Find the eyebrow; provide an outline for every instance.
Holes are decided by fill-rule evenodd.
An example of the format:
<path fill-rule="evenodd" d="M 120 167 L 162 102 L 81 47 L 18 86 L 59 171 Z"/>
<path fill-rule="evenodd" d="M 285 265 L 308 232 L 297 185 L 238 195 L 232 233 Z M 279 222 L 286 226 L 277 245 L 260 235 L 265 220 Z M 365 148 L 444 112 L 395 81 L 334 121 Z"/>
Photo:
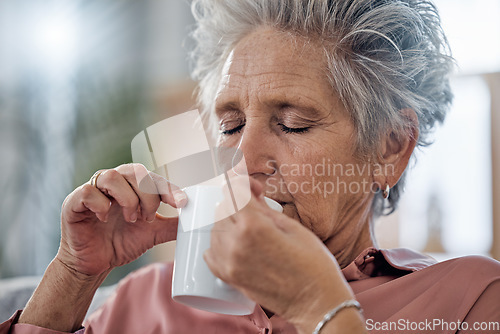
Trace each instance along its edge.
<path fill-rule="evenodd" d="M 239 102 L 230 101 L 228 102 L 224 102 L 218 106 L 216 102 L 215 111 L 216 115 L 220 120 L 224 115 L 231 114 L 238 115 L 242 113 Z"/>
<path fill-rule="evenodd" d="M 274 99 L 268 103 L 271 107 L 278 110 L 278 115 L 282 116 L 288 113 L 287 109 L 295 109 L 300 111 L 300 117 L 306 120 L 311 121 L 318 121 L 325 118 L 328 114 L 326 110 L 322 110 L 310 103 L 305 103 L 293 98 L 291 99 L 284 99 L 278 98 Z"/>
<path fill-rule="evenodd" d="M 325 117 L 325 111 L 321 111 L 317 108 L 313 106 L 295 101 L 287 99 L 276 98 L 270 101 L 266 104 L 271 107 L 275 110 L 278 110 L 278 114 L 282 114 L 286 113 L 286 109 L 291 108 L 297 109 L 304 112 L 303 113 L 305 117 L 306 115 L 309 120 L 317 120 L 321 119 Z M 220 119 L 227 114 L 238 115 L 242 114 L 243 112 L 241 109 L 239 102 L 229 101 L 216 106 L 215 110 L 216 116 Z"/>

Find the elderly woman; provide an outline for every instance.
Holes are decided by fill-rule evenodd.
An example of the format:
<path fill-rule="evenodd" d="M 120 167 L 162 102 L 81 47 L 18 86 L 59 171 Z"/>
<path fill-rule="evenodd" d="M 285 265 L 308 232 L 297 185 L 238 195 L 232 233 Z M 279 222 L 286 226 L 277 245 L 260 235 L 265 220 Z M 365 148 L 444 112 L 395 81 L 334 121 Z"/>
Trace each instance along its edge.
<path fill-rule="evenodd" d="M 400 196 L 405 171 L 416 146 L 427 144 L 427 134 L 443 119 L 451 99 L 447 76 L 452 66 L 435 7 L 426 0 L 196 0 L 192 5 L 197 22 L 194 76 L 199 80 L 199 106 L 219 127 L 219 145 L 238 147 L 244 153 L 251 182 L 252 198 L 246 207 L 221 223 L 227 232 L 212 236 L 211 248 L 205 253 L 205 261 L 216 276 L 235 287 L 258 304 L 250 316 L 228 316 L 197 310 L 175 303 L 170 296 L 172 264 L 154 264 L 128 276 L 120 285 L 113 297 L 81 326 L 93 295 L 110 270 L 131 261 L 155 245 L 175 239 L 177 220 L 155 213 L 161 201 L 180 208 L 187 200 L 182 190 L 154 178 L 162 195 L 145 194 L 139 189 L 133 172 L 141 167 L 126 164 L 100 173 L 97 181 L 81 186 L 68 196 L 62 207 L 62 236 L 59 250 L 27 306 L 0 327 L 0 333 L 58 333 L 62 332 L 93 333 L 362 333 L 499 333 L 500 312 L 500 263 L 486 258 L 469 257 L 440 262 L 406 249 L 378 250 L 371 229 L 375 217 L 393 211 Z M 283 205 L 283 213 L 272 211 L 263 200 L 264 194 Z M 326 165 L 338 167 L 323 173 L 300 167 Z"/>

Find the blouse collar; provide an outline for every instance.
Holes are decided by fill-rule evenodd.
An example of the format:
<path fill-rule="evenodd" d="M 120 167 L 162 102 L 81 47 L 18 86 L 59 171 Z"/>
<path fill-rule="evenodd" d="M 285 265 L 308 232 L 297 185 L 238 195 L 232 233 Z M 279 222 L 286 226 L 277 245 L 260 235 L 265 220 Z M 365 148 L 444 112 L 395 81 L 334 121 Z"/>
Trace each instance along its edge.
<path fill-rule="evenodd" d="M 402 276 L 412 272 L 420 270 L 438 262 L 431 257 L 405 248 L 387 249 L 379 249 L 371 247 L 362 251 L 355 260 L 342 270 L 347 281 L 353 281 L 365 279 L 370 277 L 390 275 L 397 276 Z"/>

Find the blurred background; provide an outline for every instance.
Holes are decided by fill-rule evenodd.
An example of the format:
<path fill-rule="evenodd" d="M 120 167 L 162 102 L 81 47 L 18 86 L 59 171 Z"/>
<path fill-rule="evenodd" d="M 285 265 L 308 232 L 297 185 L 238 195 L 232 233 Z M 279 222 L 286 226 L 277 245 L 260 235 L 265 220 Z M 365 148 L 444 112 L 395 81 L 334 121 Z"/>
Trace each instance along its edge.
<path fill-rule="evenodd" d="M 124 0 L 118 1 L 84 0 L 0 0 L 0 211 L 0 278 L 41 275 L 57 251 L 60 231 L 59 222 L 60 208 L 64 199 L 74 188 L 87 181 L 96 170 L 132 162 L 130 144 L 134 136 L 147 127 L 172 115 L 192 109 L 194 105 L 192 93 L 195 85 L 190 79 L 187 57 L 190 46 L 188 35 L 193 23 L 188 0 Z M 416 165 L 411 171 L 400 208 L 396 213 L 377 222 L 377 236 L 381 247 L 408 247 L 431 254 L 441 260 L 465 254 L 482 254 L 500 259 L 500 19 L 500 0 L 463 1 L 453 0 L 437 0 L 437 4 L 459 68 L 452 81 L 456 100 L 447 121 L 435 134 L 435 144 L 418 152 Z M 112 284 L 132 270 L 151 262 L 172 260 L 174 242 L 155 248 L 131 264 L 113 271 L 104 284 Z"/>

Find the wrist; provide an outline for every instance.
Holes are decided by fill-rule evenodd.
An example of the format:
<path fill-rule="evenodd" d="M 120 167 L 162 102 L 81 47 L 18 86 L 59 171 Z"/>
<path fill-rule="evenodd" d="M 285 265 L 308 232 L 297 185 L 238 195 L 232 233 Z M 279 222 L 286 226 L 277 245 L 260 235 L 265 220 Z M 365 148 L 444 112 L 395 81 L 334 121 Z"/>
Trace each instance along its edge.
<path fill-rule="evenodd" d="M 327 320 L 319 334 L 332 333 L 364 333 L 365 324 L 360 311 L 355 307 L 345 306 L 344 302 L 351 301 L 357 304 L 351 289 L 345 280 L 341 277 L 337 275 L 328 277 L 318 278 L 315 283 L 308 289 L 303 290 L 301 294 L 304 297 L 294 305 L 300 306 L 294 311 L 296 316 L 288 319 L 298 330 L 300 333 L 309 334 L 313 333 L 321 321 L 326 320 L 327 315 L 330 313 L 331 319 Z M 342 331 L 338 332 L 338 328 L 343 328 L 338 324 L 352 326 L 358 330 L 354 331 Z M 360 331 L 361 327 L 364 331 Z"/>
<path fill-rule="evenodd" d="M 339 310 L 337 314 L 329 320 L 325 322 L 321 329 L 318 332 L 310 331 L 306 333 L 321 334 L 335 334 L 339 333 L 346 334 L 363 334 L 367 333 L 363 316 L 361 311 L 356 308 L 349 307 Z"/>
<path fill-rule="evenodd" d="M 105 271 L 96 275 L 92 275 L 78 271 L 68 264 L 57 255 L 49 265 L 55 274 L 65 281 L 68 281 L 78 286 L 85 287 L 91 287 L 97 284 L 99 286 L 105 279 L 111 271 L 111 269 Z"/>
<path fill-rule="evenodd" d="M 325 317 L 329 312 L 337 307 L 338 305 L 321 313 L 314 314 L 298 323 L 294 323 L 294 325 L 300 334 L 346 334 L 354 334 L 367 333 L 364 318 L 361 311 L 356 308 L 349 307 L 338 310 L 337 314 L 327 321 L 322 324 L 321 329 L 316 332 L 320 323 L 325 320 Z"/>
<path fill-rule="evenodd" d="M 361 311 L 361 306 L 358 301 L 352 299 L 345 301 L 333 308 L 324 315 L 321 321 L 319 321 L 314 330 L 313 333 L 314 334 L 326 333 L 324 332 L 328 330 L 324 327 L 328 327 L 331 329 L 327 332 L 335 333 L 337 331 L 333 331 L 334 326 L 342 328 L 344 332 L 351 333 L 362 333 L 359 331 L 348 331 L 349 327 L 352 329 L 357 328 L 356 324 L 364 323 L 359 319 L 353 318 L 357 315 L 352 312 L 343 316 L 339 313 L 347 313 L 348 309 L 353 309 L 357 311 L 359 316 Z M 328 326 L 330 322 L 334 323 L 330 326 Z M 339 323 L 343 323 L 343 325 L 339 326 Z M 351 317 L 350 321 L 347 317 Z"/>
<path fill-rule="evenodd" d="M 105 278 L 107 273 L 94 276 L 85 275 L 74 270 L 66 265 L 56 257 L 48 266 L 42 279 L 37 288 L 28 302 L 19 319 L 18 323 L 24 323 L 63 332 L 73 332 L 80 328 L 91 302 L 95 292 Z"/>

